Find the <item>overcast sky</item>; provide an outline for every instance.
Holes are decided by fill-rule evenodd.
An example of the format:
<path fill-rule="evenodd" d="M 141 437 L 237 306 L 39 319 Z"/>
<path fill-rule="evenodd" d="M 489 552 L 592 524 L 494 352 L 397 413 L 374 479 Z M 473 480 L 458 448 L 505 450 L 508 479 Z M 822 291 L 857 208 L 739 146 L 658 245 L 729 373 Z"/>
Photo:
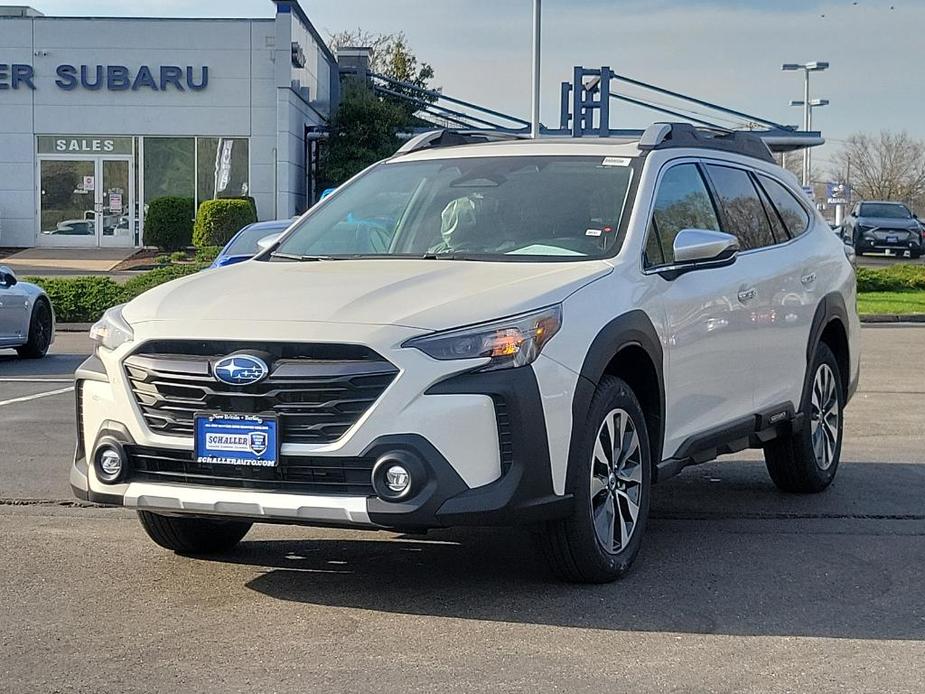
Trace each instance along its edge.
<path fill-rule="evenodd" d="M 617 72 L 783 123 L 801 123 L 801 109 L 788 107 L 788 100 L 802 98 L 801 74 L 780 72 L 782 62 L 830 61 L 831 70 L 814 76 L 813 97 L 829 98 L 832 105 L 815 111 L 814 122 L 831 144 L 820 153 L 820 166 L 839 140 L 856 131 L 903 130 L 925 139 L 925 0 L 832 0 L 825 2 L 810 0 L 544 0 L 543 122 L 558 125 L 558 83 L 570 77 L 572 65 L 609 66 Z M 322 35 L 357 26 L 376 32 L 404 31 L 418 56 L 432 64 L 445 93 L 520 116 L 529 115 L 532 0 L 303 0 L 302 6 Z M 227 16 L 273 17 L 274 5 L 266 0 L 36 0 L 34 6 L 49 15 Z M 662 116 L 619 106 L 612 117 L 613 127 L 640 127 Z"/>

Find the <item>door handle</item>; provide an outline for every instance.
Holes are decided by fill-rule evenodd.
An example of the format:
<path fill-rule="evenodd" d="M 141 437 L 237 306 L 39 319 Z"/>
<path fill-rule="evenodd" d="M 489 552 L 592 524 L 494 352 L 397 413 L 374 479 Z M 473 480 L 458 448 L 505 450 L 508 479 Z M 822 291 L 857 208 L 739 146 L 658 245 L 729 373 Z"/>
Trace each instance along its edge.
<path fill-rule="evenodd" d="M 803 285 L 808 287 L 814 283 L 816 279 L 816 275 L 815 271 L 810 273 L 806 274 L 801 277 L 801 282 Z"/>
<path fill-rule="evenodd" d="M 744 304 L 755 299 L 757 296 L 757 290 L 755 287 L 753 287 L 740 289 L 737 295 L 740 302 Z"/>

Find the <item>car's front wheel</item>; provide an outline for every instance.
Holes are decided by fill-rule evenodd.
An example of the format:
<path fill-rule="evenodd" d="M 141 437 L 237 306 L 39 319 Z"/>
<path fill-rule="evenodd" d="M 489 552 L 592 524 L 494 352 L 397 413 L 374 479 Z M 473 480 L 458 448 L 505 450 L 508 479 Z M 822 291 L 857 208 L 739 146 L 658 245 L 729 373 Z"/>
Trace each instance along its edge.
<path fill-rule="evenodd" d="M 843 378 L 836 357 L 826 343 L 819 343 L 804 388 L 803 402 L 805 406 L 803 427 L 796 432 L 769 442 L 764 449 L 767 468 L 774 483 L 783 491 L 801 493 L 819 492 L 827 488 L 834 478 L 839 464 L 842 444 L 844 398 Z"/>
<path fill-rule="evenodd" d="M 190 517 L 166 516 L 146 511 L 137 511 L 140 523 L 150 538 L 161 547 L 183 554 L 202 555 L 218 553 L 229 550 L 239 543 L 253 525 L 248 521 L 218 520 Z"/>
<path fill-rule="evenodd" d="M 615 580 L 627 573 L 639 551 L 648 518 L 652 479 L 650 452 L 645 418 L 638 400 L 630 387 L 621 379 L 609 376 L 602 379 L 593 398 L 577 450 L 571 456 L 565 490 L 574 497 L 573 513 L 569 517 L 548 523 L 541 529 L 539 538 L 545 555 L 554 573 L 565 580 L 587 583 L 601 583 Z"/>

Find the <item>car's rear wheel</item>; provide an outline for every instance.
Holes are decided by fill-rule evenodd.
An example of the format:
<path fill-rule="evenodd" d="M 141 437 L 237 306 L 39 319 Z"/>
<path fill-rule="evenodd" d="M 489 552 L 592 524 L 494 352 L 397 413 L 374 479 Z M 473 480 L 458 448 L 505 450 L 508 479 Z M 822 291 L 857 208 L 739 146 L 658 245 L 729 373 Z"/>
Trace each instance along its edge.
<path fill-rule="evenodd" d="M 31 317 L 27 342 L 17 349 L 18 354 L 25 358 L 40 358 L 45 356 L 51 343 L 53 324 L 50 306 L 45 299 L 39 299 L 35 305 Z"/>
<path fill-rule="evenodd" d="M 253 525 L 249 521 L 217 520 L 187 517 L 166 516 L 146 511 L 139 511 L 138 515 L 141 525 L 152 540 L 162 547 L 183 554 L 203 555 L 219 553 L 229 550 L 239 543 Z"/>
<path fill-rule="evenodd" d="M 603 378 L 593 398 L 577 450 L 572 452 L 565 489 L 574 499 L 573 512 L 569 517 L 548 523 L 541 529 L 539 538 L 543 550 L 554 573 L 565 580 L 588 583 L 601 583 L 615 580 L 627 573 L 639 551 L 648 518 L 652 479 L 649 447 L 645 418 L 639 402 L 632 390 L 623 380 L 610 376 Z"/>
<path fill-rule="evenodd" d="M 815 493 L 826 489 L 834 478 L 839 464 L 842 444 L 844 396 L 843 380 L 836 357 L 826 343 L 820 343 L 817 348 L 804 389 L 803 401 L 805 405 L 803 425 L 799 431 L 769 442 L 764 449 L 767 468 L 774 483 L 783 491 L 799 493 Z"/>

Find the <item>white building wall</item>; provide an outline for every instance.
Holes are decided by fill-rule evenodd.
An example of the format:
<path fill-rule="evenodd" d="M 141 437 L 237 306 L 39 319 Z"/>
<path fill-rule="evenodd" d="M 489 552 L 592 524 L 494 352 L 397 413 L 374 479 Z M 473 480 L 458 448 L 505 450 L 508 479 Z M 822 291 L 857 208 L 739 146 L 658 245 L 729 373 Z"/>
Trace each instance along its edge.
<path fill-rule="evenodd" d="M 33 125 L 32 91 L 21 88 L 16 90 L 10 89 L 0 92 L 0 247 L 20 247 L 33 245 L 35 236 L 35 167 Z M 9 19 L 0 22 L 0 42 L 3 57 L 0 62 L 10 64 L 30 64 L 33 57 L 31 19 Z"/>
<path fill-rule="evenodd" d="M 276 19 L 193 19 L 81 18 L 0 18 L 0 63 L 33 65 L 35 90 L 21 87 L 0 92 L 0 246 L 33 246 L 37 235 L 35 136 L 41 134 L 238 137 L 249 137 L 250 187 L 261 219 L 290 216 L 305 208 L 304 125 L 321 125 L 330 113 L 331 57 L 319 52 L 317 33 L 307 27 L 302 12 L 282 5 Z M 201 66 L 209 67 L 209 83 L 203 91 L 154 90 L 144 87 L 136 91 L 87 90 L 79 86 L 70 92 L 56 86 L 56 67 L 60 65 L 125 65 L 134 75 L 142 64 L 156 70 L 163 65 L 192 66 L 198 80 Z M 306 56 L 306 66 L 300 69 L 291 63 L 291 41 L 300 41 Z M 308 102 L 292 87 L 293 80 L 308 88 Z"/>

